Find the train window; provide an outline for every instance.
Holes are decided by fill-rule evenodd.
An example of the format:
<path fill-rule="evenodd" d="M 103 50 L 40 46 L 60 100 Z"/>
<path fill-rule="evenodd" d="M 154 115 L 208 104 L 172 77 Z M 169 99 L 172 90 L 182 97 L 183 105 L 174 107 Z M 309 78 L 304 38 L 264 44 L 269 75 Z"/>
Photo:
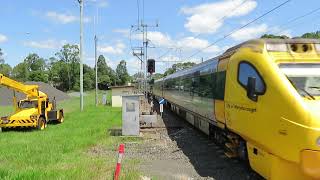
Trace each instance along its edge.
<path fill-rule="evenodd" d="M 246 88 L 247 84 L 248 77 L 255 77 L 256 79 L 256 92 L 259 94 L 264 94 L 265 90 L 266 89 L 265 84 L 262 78 L 259 73 L 253 65 L 247 62 L 240 62 L 238 69 L 238 80 L 241 85 L 245 88 Z"/>
<path fill-rule="evenodd" d="M 213 78 L 211 74 L 207 74 L 205 75 L 201 75 L 200 78 L 199 95 L 200 96 L 202 97 L 213 98 L 213 85 L 214 83 Z"/>
<path fill-rule="evenodd" d="M 214 87 L 213 92 L 214 90 L 213 98 L 216 99 L 220 100 L 224 100 L 225 85 L 226 77 L 226 71 L 223 71 L 219 72 L 215 72 L 213 75 L 213 79 L 215 83 L 214 82 Z"/>

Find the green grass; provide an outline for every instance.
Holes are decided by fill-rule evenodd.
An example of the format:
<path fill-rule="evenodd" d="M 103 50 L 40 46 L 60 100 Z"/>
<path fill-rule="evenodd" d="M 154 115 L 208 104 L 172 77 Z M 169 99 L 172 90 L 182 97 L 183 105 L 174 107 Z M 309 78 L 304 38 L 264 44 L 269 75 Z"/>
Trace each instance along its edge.
<path fill-rule="evenodd" d="M 112 179 L 112 175 L 114 170 L 117 158 L 117 154 L 116 150 L 119 143 L 129 141 L 138 141 L 134 138 L 112 137 L 107 134 L 107 129 L 116 126 L 121 126 L 121 109 L 108 106 L 100 106 L 96 107 L 94 104 L 94 93 L 90 92 L 84 99 L 85 101 L 84 112 L 79 112 L 79 98 L 75 98 L 59 103 L 60 107 L 64 108 L 65 114 L 65 122 L 57 125 L 49 124 L 47 128 L 43 131 L 32 130 L 28 131 L 8 131 L 0 133 L 0 179 Z M 136 160 L 124 160 L 121 179 L 138 179 L 139 173 L 135 166 L 139 162 Z M 7 107 L 0 107 L 1 114 L 9 112 L 13 108 Z"/>

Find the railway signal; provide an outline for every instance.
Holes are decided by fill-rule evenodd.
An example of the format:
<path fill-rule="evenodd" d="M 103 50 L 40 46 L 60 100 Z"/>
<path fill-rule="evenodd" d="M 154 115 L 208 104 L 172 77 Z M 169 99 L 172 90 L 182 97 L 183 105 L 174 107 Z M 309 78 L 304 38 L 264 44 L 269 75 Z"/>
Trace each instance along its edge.
<path fill-rule="evenodd" d="M 148 59 L 147 64 L 147 69 L 150 74 L 154 73 L 155 71 L 155 60 L 153 59 Z"/>

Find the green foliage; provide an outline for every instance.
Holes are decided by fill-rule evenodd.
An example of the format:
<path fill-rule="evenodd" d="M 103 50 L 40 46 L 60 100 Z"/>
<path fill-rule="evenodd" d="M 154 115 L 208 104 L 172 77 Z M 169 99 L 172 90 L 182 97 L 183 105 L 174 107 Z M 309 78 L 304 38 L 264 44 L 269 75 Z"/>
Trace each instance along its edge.
<path fill-rule="evenodd" d="M 129 83 L 130 77 L 127 71 L 126 62 L 123 60 L 121 60 L 119 64 L 118 64 L 116 69 L 117 81 L 116 80 L 118 86 L 119 85 L 125 85 L 128 81 Z"/>
<path fill-rule="evenodd" d="M 12 75 L 14 78 L 20 81 L 26 81 L 28 80 L 29 72 L 27 68 L 27 64 L 26 66 L 25 62 L 22 62 L 20 63 L 13 68 Z"/>
<path fill-rule="evenodd" d="M 303 38 L 319 39 L 320 39 L 320 31 L 315 31 L 317 32 L 306 33 L 301 36 Z"/>
<path fill-rule="evenodd" d="M 95 86 L 95 74 L 94 69 L 89 66 L 85 64 L 84 63 L 83 69 L 84 77 L 83 75 L 83 80 L 84 90 L 90 90 L 94 88 Z"/>
<path fill-rule="evenodd" d="M 37 54 L 33 53 L 31 53 L 25 58 L 23 62 L 18 64 L 18 65 L 13 68 L 12 75 L 15 79 L 22 81 L 37 81 L 48 82 L 48 73 L 46 70 L 46 64 L 44 59 L 39 57 Z"/>
<path fill-rule="evenodd" d="M 34 71 L 30 72 L 29 77 L 28 75 L 28 80 L 33 81 L 34 81 L 48 82 L 48 74 L 43 72 L 44 71 L 36 70 L 38 71 Z"/>
<path fill-rule="evenodd" d="M 58 60 L 64 62 L 66 66 L 66 69 L 64 69 L 67 73 L 67 83 L 63 83 L 61 82 L 63 86 L 61 86 L 62 89 L 69 90 L 74 90 L 78 79 L 79 79 L 80 73 L 80 66 L 79 51 L 79 47 L 76 45 L 75 45 L 65 44 L 60 51 L 56 53 L 56 56 Z"/>
<path fill-rule="evenodd" d="M 158 73 L 156 73 L 152 75 L 152 79 L 156 80 L 164 77 L 164 74 Z"/>
<path fill-rule="evenodd" d="M 261 38 L 270 39 L 289 39 L 289 37 L 285 35 L 279 35 L 281 36 L 270 34 L 265 34 L 261 36 Z"/>
<path fill-rule="evenodd" d="M 115 84 L 115 80 L 114 82 L 116 76 L 114 70 L 111 69 L 107 64 L 105 59 L 103 55 L 100 55 L 98 58 L 97 64 L 98 70 L 98 79 L 99 87 L 101 88 L 105 88 L 111 85 L 113 85 Z"/>
<path fill-rule="evenodd" d="M 165 71 L 164 76 L 166 76 L 174 73 L 178 71 L 190 68 L 196 64 L 193 62 L 184 62 L 186 63 L 181 63 L 173 64 L 171 68 L 169 68 Z"/>
<path fill-rule="evenodd" d="M 4 52 L 3 54 L 1 47 L 0 50 L 0 73 L 5 75 L 6 76 L 11 76 L 12 71 L 12 67 L 8 64 L 6 64 L 3 56 Z"/>
<path fill-rule="evenodd" d="M 2 49 L 0 47 L 0 63 L 3 64 L 4 63 L 4 59 Z"/>
<path fill-rule="evenodd" d="M 33 53 L 31 54 L 30 54 L 24 59 L 24 63 L 27 65 L 27 69 L 29 72 L 36 71 L 44 71 L 45 69 L 45 61 L 44 59 L 39 57 L 37 54 Z"/>

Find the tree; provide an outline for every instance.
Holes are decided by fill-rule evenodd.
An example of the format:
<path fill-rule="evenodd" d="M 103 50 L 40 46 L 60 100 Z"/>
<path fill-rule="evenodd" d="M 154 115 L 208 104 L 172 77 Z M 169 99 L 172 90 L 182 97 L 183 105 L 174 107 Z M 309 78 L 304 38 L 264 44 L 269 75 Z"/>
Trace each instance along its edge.
<path fill-rule="evenodd" d="M 127 61 L 121 60 L 119 64 L 117 66 L 116 70 L 117 84 L 120 85 L 125 85 L 130 79 L 130 77 L 127 71 L 126 62 Z"/>
<path fill-rule="evenodd" d="M 26 63 L 28 71 L 44 71 L 45 69 L 45 61 L 44 59 L 39 57 L 40 56 L 35 53 L 32 53 L 28 55 L 24 60 L 25 64 Z"/>
<path fill-rule="evenodd" d="M 317 32 L 306 33 L 301 36 L 303 38 L 309 38 L 316 39 L 320 39 L 320 31 L 315 31 Z"/>
<path fill-rule="evenodd" d="M 59 61 L 52 61 L 50 64 L 50 69 L 49 78 L 51 82 L 52 80 L 53 85 L 59 89 L 65 91 L 69 90 L 68 75 L 68 64 L 65 62 L 61 60 L 57 60 Z"/>
<path fill-rule="evenodd" d="M 108 74 L 107 70 L 107 66 L 108 67 L 104 56 L 102 55 L 101 54 L 98 58 L 97 65 L 98 70 L 97 70 L 99 74 L 104 75 Z"/>
<path fill-rule="evenodd" d="M 186 63 L 181 63 L 173 64 L 171 68 L 169 68 L 165 71 L 164 76 L 166 76 L 174 73 L 178 71 L 190 68 L 196 64 L 193 62 L 184 62 Z"/>
<path fill-rule="evenodd" d="M 79 54 L 79 47 L 76 45 L 65 44 L 60 51 L 56 53 L 56 55 L 57 59 L 65 63 L 66 63 L 67 67 L 66 71 L 67 73 L 67 87 L 68 88 L 64 87 L 63 88 L 68 90 L 75 89 L 75 87 L 80 75 L 80 66 L 79 61 L 80 63 Z"/>
<path fill-rule="evenodd" d="M 270 39 L 289 39 L 289 37 L 285 35 L 279 35 L 281 36 L 270 34 L 265 34 L 261 36 L 261 38 Z"/>
<path fill-rule="evenodd" d="M 8 64 L 6 64 L 4 59 L 2 50 L 0 47 L 0 73 L 6 75 L 4 76 L 9 76 L 7 77 L 11 76 L 12 70 L 11 66 Z"/>
<path fill-rule="evenodd" d="M 26 63 L 24 62 L 22 62 L 20 63 L 13 68 L 12 75 L 14 78 L 20 81 L 27 81 L 28 79 L 29 74 Z"/>
<path fill-rule="evenodd" d="M 26 70 L 20 70 L 20 73 L 26 73 L 25 76 L 26 76 L 26 80 L 48 82 L 48 75 L 46 69 L 46 65 L 45 60 L 38 55 L 34 53 L 30 53 L 24 60 L 24 65 L 20 65 Z M 23 74 L 20 74 L 19 77 L 23 76 Z"/>
<path fill-rule="evenodd" d="M 95 73 L 94 69 L 89 66 L 85 64 L 84 64 L 83 68 L 84 78 L 83 76 L 84 80 L 83 79 L 84 89 L 86 90 L 90 90 L 94 88 L 95 86 Z"/>
<path fill-rule="evenodd" d="M 9 64 L 3 63 L 1 64 L 0 65 L 0 73 L 6 75 L 4 76 L 10 77 L 12 73 L 12 68 Z"/>
<path fill-rule="evenodd" d="M 3 64 L 4 63 L 4 59 L 2 49 L 0 47 L 0 63 Z"/>
<path fill-rule="evenodd" d="M 115 85 L 117 80 L 115 79 L 117 79 L 115 71 L 107 65 L 106 61 L 103 55 L 100 55 L 98 58 L 97 64 L 98 70 L 98 77 L 99 89 L 106 89 L 111 85 Z"/>
<path fill-rule="evenodd" d="M 160 73 L 156 73 L 152 75 L 152 79 L 156 80 L 164 77 L 164 75 Z"/>
<path fill-rule="evenodd" d="M 132 77 L 133 81 L 137 81 L 136 82 L 143 78 L 144 78 L 144 73 L 142 72 L 139 72 L 135 73 Z"/>

